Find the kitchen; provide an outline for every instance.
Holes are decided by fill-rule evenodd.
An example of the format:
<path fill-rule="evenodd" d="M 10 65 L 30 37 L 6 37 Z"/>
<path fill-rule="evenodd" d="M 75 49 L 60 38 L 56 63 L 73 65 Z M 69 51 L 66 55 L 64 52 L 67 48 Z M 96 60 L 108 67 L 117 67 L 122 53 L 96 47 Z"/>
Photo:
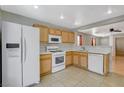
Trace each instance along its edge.
<path fill-rule="evenodd" d="M 39 68 L 39 72 L 37 74 L 38 78 L 39 77 L 35 83 L 40 83 L 31 86 L 40 86 L 42 87 L 43 85 L 48 87 L 53 85 L 54 86 L 56 82 L 53 83 L 51 78 L 55 77 L 58 78 L 58 77 L 67 79 L 74 74 L 78 77 L 74 76 L 74 78 L 79 78 L 79 76 L 83 78 L 83 72 L 85 73 L 85 77 L 91 76 L 102 79 L 103 77 L 106 78 L 113 78 L 113 75 L 110 74 L 113 73 L 113 62 L 112 58 L 113 52 L 113 47 L 105 44 L 104 40 L 102 38 L 106 37 L 109 33 L 110 36 L 114 34 L 110 32 L 113 27 L 117 25 L 113 23 L 123 24 L 123 22 L 120 16 L 119 15 L 123 14 L 120 9 L 120 11 L 118 15 L 119 16 L 118 18 L 110 17 L 111 19 L 106 21 L 102 21 L 101 24 L 99 22 L 96 26 L 84 27 L 80 27 L 78 23 L 76 23 L 75 27 L 79 27 L 80 28 L 76 28 L 70 29 L 66 27 L 61 27 L 61 25 L 59 25 L 55 25 L 37 20 L 38 19 L 32 19 L 33 15 L 31 11 L 29 14 L 20 10 L 27 8 L 29 12 L 30 11 L 38 10 L 38 7 L 42 7 L 42 8 L 47 10 L 52 9 L 58 8 L 59 10 L 59 6 L 36 6 L 24 6 L 1 6 L 2 20 L 2 30 L 4 27 L 4 32 L 8 31 L 7 33 L 10 35 L 14 32 L 10 32 L 5 28 L 10 27 L 9 29 L 11 29 L 11 27 L 21 27 L 22 30 L 27 28 L 29 27 L 24 27 L 27 25 L 31 27 L 33 32 L 33 29 L 37 30 L 38 33 L 39 31 L 39 36 L 35 36 L 35 37 L 39 38 L 39 39 L 38 43 L 37 40 L 33 46 L 33 40 L 34 37 L 30 38 L 32 41 L 31 45 L 26 44 L 28 48 L 29 47 L 32 46 L 32 47 L 33 48 L 29 50 L 36 49 L 40 51 L 36 53 L 40 55 L 37 57 L 41 60 L 37 60 L 39 64 L 37 70 L 37 72 Z M 74 87 L 76 82 L 78 81 L 72 79 L 71 81 L 61 81 L 63 82 L 62 86 L 72 86 Z M 13 84 L 11 85 L 11 81 L 9 82 L 10 84 L 7 85 L 6 78 L 4 82 L 6 87 L 7 86 L 18 86 Z M 65 19 L 63 14 L 60 13 L 60 20 L 61 20 L 59 24 Z M 87 7 L 96 9 L 96 8 L 101 6 L 85 6 L 85 8 Z M 84 8 L 84 6 L 79 6 L 81 7 L 72 6 L 76 9 L 75 11 L 80 8 Z M 73 27 L 73 25 L 67 24 L 65 21 L 65 24 L 61 24 L 64 25 L 68 25 L 69 28 Z M 12 48 L 13 44 L 12 45 L 8 43 L 9 44 L 5 47 L 8 48 Z M 19 48 L 19 44 L 14 44 L 15 48 Z M 86 81 L 84 81 L 83 85 L 85 86 L 86 82 L 90 85 L 90 82 Z M 22 86 L 30 86 L 25 84 L 21 85 L 21 81 L 19 86 Z M 72 11 L 71 7 L 67 6 L 66 7 L 66 8 L 71 10 Z M 123 6 L 117 6 L 121 8 L 121 9 L 124 8 Z M 27 34 L 28 38 L 28 33 L 26 34 L 24 30 L 23 35 Z M 111 9 L 116 9 L 116 7 L 112 6 L 110 7 L 114 7 Z M 21 14 L 29 15 L 26 17 Z M 104 33 L 106 31 L 109 31 L 108 34 Z M 93 86 L 97 86 L 96 82 L 94 85 L 91 84 Z M 102 6 L 103 9 L 108 6 Z M 45 82 L 46 77 L 48 79 L 46 83 Z M 111 23 L 111 21 L 112 19 L 113 21 L 116 20 L 116 21 Z M 107 24 L 102 27 L 104 22 L 104 24 L 106 23 Z M 115 27 L 114 29 L 121 29 L 116 27 Z M 4 79 L 6 77 L 3 73 L 3 75 Z M 69 75 L 71 76 L 65 76 L 63 74 Z M 114 82 L 114 81 L 110 81 L 110 84 Z M 105 86 L 113 86 L 109 85 L 105 84 Z M 65 82 L 72 82 L 67 84 Z M 63 8 L 61 5 L 60 10 Z M 107 28 L 107 30 L 103 30 L 105 29 L 103 28 Z M 58 86 L 61 85 L 60 82 L 59 83 Z M 35 45 L 37 45 L 37 48 L 34 46 Z M 10 78 L 8 77 L 7 81 Z M 54 20 L 52 21 L 56 21 L 58 20 Z M 92 32 L 96 32 L 95 34 Z M 10 56 L 14 56 L 16 55 L 12 55 Z M 116 85 L 114 86 L 118 86 L 118 84 Z M 3 70 L 6 69 L 5 67 Z M 18 11 L 15 10 L 18 9 Z M 26 55 L 26 53 L 23 54 Z M 121 83 L 120 80 L 119 83 Z M 31 9 L 33 8 L 34 10 Z M 9 42 L 9 37 L 8 40 Z M 69 74 L 68 72 L 69 69 Z M 79 75 L 78 73 L 79 70 Z M 58 75 L 61 74 L 60 76 Z M 52 82 L 53 84 L 51 85 Z"/>

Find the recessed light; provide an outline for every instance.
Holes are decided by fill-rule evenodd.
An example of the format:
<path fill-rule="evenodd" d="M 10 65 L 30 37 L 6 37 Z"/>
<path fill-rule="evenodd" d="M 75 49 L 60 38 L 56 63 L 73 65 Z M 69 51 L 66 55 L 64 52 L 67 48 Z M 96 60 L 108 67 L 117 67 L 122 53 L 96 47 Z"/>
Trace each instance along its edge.
<path fill-rule="evenodd" d="M 75 22 L 74 25 L 78 26 L 82 23 L 79 22 Z"/>
<path fill-rule="evenodd" d="M 109 9 L 107 12 L 107 14 L 112 14 L 112 10 Z"/>
<path fill-rule="evenodd" d="M 33 7 L 36 9 L 40 8 L 36 5 Z"/>
<path fill-rule="evenodd" d="M 61 14 L 60 19 L 64 19 L 64 16 L 62 15 Z"/>
<path fill-rule="evenodd" d="M 76 23 L 75 21 L 74 25 L 78 25 L 77 21 Z"/>

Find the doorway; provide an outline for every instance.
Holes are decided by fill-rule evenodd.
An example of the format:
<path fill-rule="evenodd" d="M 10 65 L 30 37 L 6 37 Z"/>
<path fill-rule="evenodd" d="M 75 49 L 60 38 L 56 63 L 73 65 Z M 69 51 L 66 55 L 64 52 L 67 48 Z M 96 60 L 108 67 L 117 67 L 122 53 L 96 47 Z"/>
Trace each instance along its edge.
<path fill-rule="evenodd" d="M 123 75 L 124 75 L 124 37 L 116 37 L 115 40 L 115 49 L 116 53 L 114 58 L 113 56 L 113 71 L 118 74 Z"/>
<path fill-rule="evenodd" d="M 122 56 L 123 58 L 124 54 L 124 37 L 119 37 L 115 39 L 116 52 L 116 56 Z"/>

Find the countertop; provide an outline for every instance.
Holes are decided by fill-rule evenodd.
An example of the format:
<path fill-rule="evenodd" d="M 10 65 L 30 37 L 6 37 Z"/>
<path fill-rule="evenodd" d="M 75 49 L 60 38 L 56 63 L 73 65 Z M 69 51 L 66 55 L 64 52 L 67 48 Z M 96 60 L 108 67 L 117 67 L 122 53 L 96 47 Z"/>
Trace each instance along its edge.
<path fill-rule="evenodd" d="M 110 54 L 110 52 L 106 51 L 88 51 L 84 50 L 86 51 L 78 50 L 68 50 L 64 52 L 74 51 L 77 52 L 85 52 L 95 54 L 101 54 L 105 55 L 106 54 Z"/>
<path fill-rule="evenodd" d="M 86 51 L 78 50 L 67 50 L 63 52 L 70 52 L 68 51 L 77 52 L 85 52 L 93 54 L 101 54 L 105 55 L 106 54 L 110 54 L 110 52 L 106 51 L 94 51 L 96 50 L 92 51 L 88 51 L 84 50 Z M 41 52 L 40 55 L 45 54 L 53 54 L 50 52 Z"/>
<path fill-rule="evenodd" d="M 40 55 L 47 54 L 53 54 L 50 52 L 41 52 Z"/>

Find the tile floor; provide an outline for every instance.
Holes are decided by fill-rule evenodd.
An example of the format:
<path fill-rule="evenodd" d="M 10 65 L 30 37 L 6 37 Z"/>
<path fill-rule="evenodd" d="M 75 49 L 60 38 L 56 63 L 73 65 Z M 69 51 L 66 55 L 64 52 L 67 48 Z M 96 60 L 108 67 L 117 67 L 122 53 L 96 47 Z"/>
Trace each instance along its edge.
<path fill-rule="evenodd" d="M 111 73 L 107 76 L 98 75 L 98 74 L 91 72 L 81 69 L 78 68 L 73 66 L 71 66 L 69 67 L 64 70 L 57 72 L 53 74 L 51 74 L 44 76 L 41 78 L 41 82 L 38 84 L 33 87 L 124 87 L 124 76 L 113 73 Z"/>

